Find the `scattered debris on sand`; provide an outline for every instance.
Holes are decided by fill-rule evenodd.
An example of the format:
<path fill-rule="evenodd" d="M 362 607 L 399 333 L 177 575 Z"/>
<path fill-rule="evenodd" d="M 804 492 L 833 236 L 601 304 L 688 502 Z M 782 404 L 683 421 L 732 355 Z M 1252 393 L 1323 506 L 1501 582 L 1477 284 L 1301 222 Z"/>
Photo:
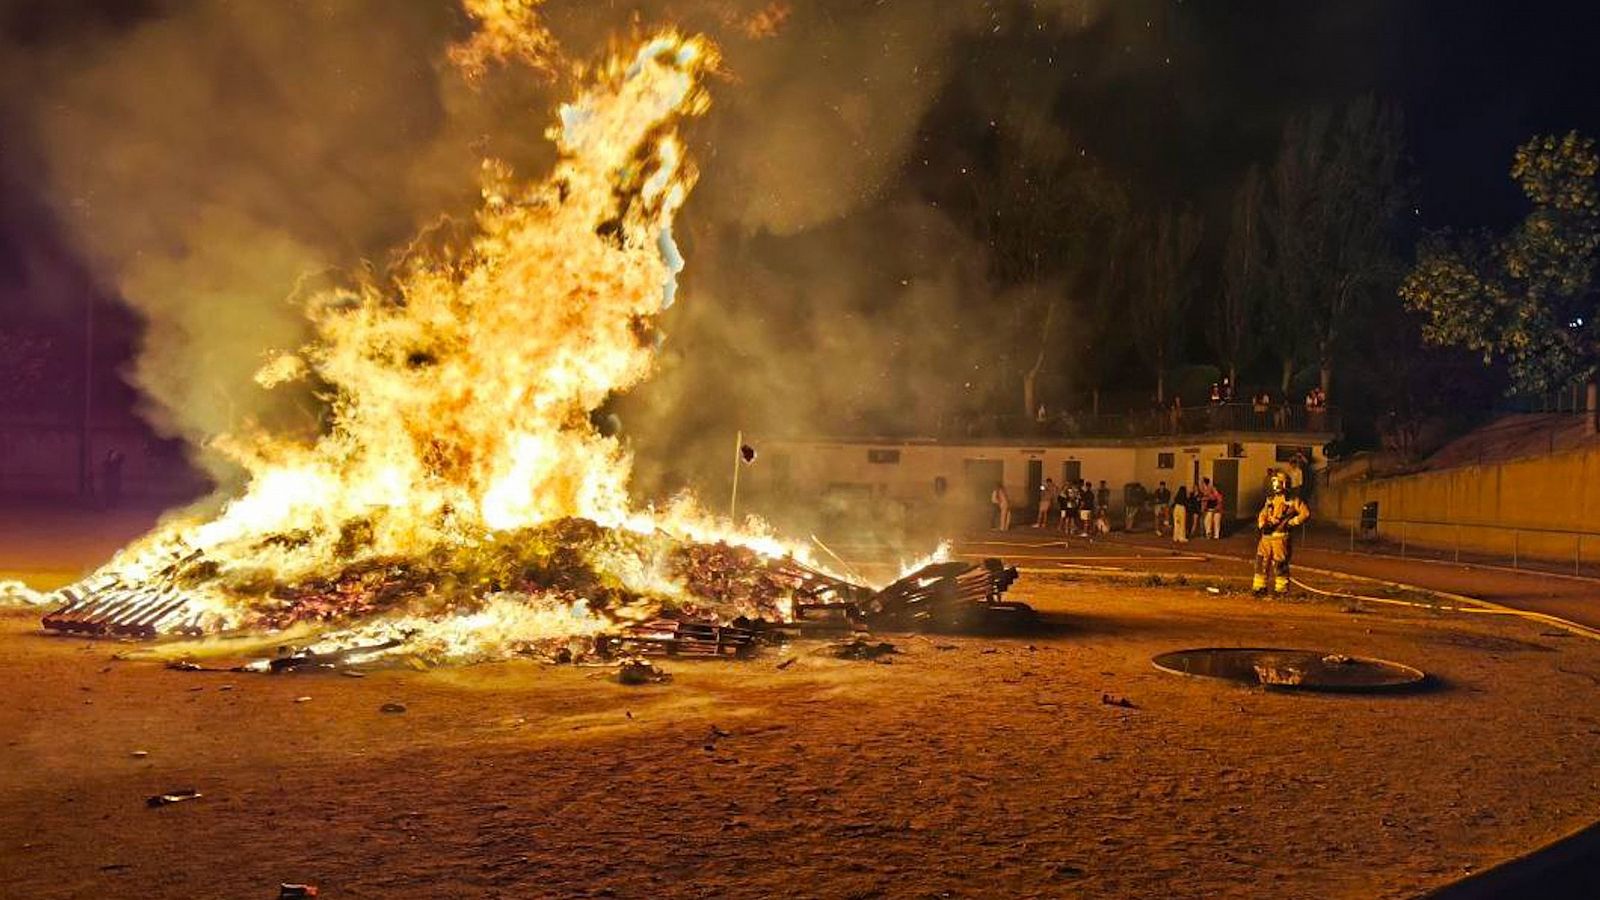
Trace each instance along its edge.
<path fill-rule="evenodd" d="M 671 680 L 671 675 L 641 656 L 620 661 L 616 678 L 619 684 L 634 686 L 665 683 Z"/>
<path fill-rule="evenodd" d="M 198 790 L 191 788 L 185 788 L 151 796 L 146 799 L 147 806 L 153 808 L 199 799 L 203 796 Z"/>
<path fill-rule="evenodd" d="M 829 649 L 831 655 L 840 659 L 859 661 L 888 661 L 887 657 L 901 653 L 894 644 L 884 641 L 874 641 L 865 636 L 857 636 L 849 640 L 832 644 Z"/>

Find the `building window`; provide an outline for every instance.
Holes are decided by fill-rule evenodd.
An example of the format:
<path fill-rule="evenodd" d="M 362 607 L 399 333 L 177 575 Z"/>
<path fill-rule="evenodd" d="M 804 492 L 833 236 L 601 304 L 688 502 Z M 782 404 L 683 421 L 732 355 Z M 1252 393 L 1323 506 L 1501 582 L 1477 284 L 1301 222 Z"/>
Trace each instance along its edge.
<path fill-rule="evenodd" d="M 1313 448 L 1309 446 L 1276 445 L 1275 452 L 1275 462 L 1290 463 L 1310 461 L 1313 457 Z"/>
<path fill-rule="evenodd" d="M 867 452 L 867 459 L 869 463 L 876 464 L 898 464 L 900 460 L 900 451 L 897 449 L 869 449 Z"/>
<path fill-rule="evenodd" d="M 1175 454 L 1171 452 L 1158 453 L 1157 469 L 1175 469 Z"/>

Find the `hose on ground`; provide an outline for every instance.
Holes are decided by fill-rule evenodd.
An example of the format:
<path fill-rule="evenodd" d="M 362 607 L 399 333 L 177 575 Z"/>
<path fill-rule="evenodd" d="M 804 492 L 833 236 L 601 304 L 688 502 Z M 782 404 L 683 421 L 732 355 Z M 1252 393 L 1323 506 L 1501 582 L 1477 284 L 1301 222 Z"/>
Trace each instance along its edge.
<path fill-rule="evenodd" d="M 1493 615 L 1509 615 L 1560 628 L 1581 636 L 1600 641 L 1600 631 L 1565 619 L 1543 613 L 1516 609 L 1473 598 L 1463 598 L 1476 605 L 1458 605 L 1451 607 L 1452 611 Z M 1397 605 L 1429 609 L 1439 609 L 1440 604 L 1389 598 L 1384 598 L 1316 588 L 1296 578 L 1291 578 L 1291 583 L 1303 590 L 1317 595 L 1382 604 Z"/>

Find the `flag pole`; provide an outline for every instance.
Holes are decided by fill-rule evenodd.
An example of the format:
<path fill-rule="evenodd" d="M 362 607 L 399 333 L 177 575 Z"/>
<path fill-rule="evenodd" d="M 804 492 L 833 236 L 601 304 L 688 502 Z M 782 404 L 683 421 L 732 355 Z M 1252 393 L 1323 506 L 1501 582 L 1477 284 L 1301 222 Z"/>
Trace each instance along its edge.
<path fill-rule="evenodd" d="M 738 522 L 736 517 L 739 473 L 743 443 L 742 430 L 736 431 L 735 451 L 733 455 L 733 464 L 732 487 L 730 501 L 730 512 L 729 516 L 731 521 Z"/>

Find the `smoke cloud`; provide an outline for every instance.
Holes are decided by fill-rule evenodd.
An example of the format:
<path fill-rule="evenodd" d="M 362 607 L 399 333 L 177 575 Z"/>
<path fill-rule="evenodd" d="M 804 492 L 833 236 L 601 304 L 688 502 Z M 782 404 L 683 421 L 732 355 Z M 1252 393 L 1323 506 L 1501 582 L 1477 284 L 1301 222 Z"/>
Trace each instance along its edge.
<path fill-rule="evenodd" d="M 11 49 L 4 73 L 12 96 L 28 84 L 27 135 L 46 164 L 48 198 L 99 276 L 145 318 L 148 331 L 130 378 L 142 389 L 152 423 L 195 444 L 251 421 L 279 429 L 316 427 L 316 398 L 259 388 L 250 377 L 270 354 L 299 344 L 305 324 L 294 298 L 310 284 L 373 268 L 441 216 L 470 216 L 483 157 L 502 158 L 528 173 L 552 161 L 543 133 L 569 84 L 515 64 L 492 67 L 471 85 L 446 60 L 446 50 L 472 27 L 455 2 L 193 0 L 150 4 L 141 16 L 97 32 Z M 712 84 L 713 109 L 688 135 L 703 178 L 679 222 L 687 263 L 682 301 L 663 320 L 667 336 L 659 376 L 616 407 L 647 492 L 721 484 L 725 445 L 736 427 L 756 432 L 925 427 L 960 406 L 962 387 L 985 362 L 986 251 L 943 211 L 914 196 L 901 178 L 924 118 L 962 61 L 953 51 L 962 37 L 1016 24 L 1018 14 L 1065 35 L 1100 26 L 1111 16 L 1104 0 L 1042 0 L 1034 4 L 745 0 L 549 0 L 542 11 L 568 60 L 593 59 L 621 35 L 670 23 L 711 34 L 723 50 L 725 78 Z"/>

